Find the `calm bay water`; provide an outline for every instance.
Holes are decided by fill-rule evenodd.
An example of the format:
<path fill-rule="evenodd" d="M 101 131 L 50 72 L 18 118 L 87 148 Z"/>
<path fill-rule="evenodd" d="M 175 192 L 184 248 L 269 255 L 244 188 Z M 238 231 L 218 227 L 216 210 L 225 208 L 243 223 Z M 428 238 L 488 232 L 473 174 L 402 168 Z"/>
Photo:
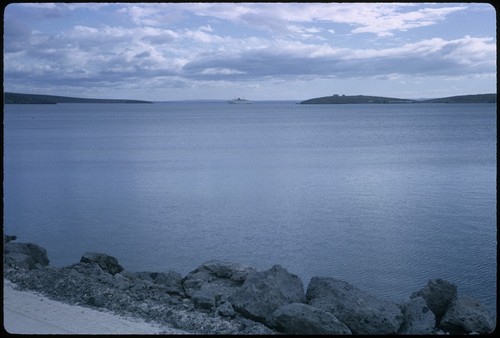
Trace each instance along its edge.
<path fill-rule="evenodd" d="M 207 259 L 218 259 L 248 264 L 264 270 L 277 263 L 301 277 L 306 288 L 311 276 L 330 276 L 342 279 L 375 295 L 396 301 L 408 299 L 411 293 L 420 289 L 432 278 L 443 278 L 458 285 L 459 291 L 481 300 L 492 312 L 496 312 L 496 135 L 496 104 L 300 105 L 288 102 L 257 102 L 251 105 L 213 103 L 4 105 L 4 232 L 18 236 L 18 241 L 38 243 L 47 249 L 52 266 L 75 264 L 86 251 L 102 252 L 115 256 L 125 269 L 135 271 L 162 271 L 173 269 L 185 275 Z"/>

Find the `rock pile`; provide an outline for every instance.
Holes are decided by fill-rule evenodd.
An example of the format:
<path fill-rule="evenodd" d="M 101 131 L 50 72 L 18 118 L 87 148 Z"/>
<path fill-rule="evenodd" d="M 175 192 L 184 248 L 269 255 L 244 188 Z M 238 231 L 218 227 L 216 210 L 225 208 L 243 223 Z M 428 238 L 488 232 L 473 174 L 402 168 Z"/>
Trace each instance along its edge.
<path fill-rule="evenodd" d="M 116 258 L 102 253 L 86 252 L 78 263 L 62 268 L 50 267 L 46 250 L 34 244 L 13 242 L 16 236 L 4 236 L 4 276 L 22 288 L 39 291 L 54 299 L 70 303 L 106 309 L 122 314 L 137 316 L 150 321 L 197 333 L 210 334 L 354 334 L 410 334 L 414 335 L 447 333 L 456 334 L 472 333 L 485 334 L 493 332 L 496 323 L 483 305 L 469 296 L 457 297 L 457 286 L 440 279 L 429 280 L 426 286 L 411 295 L 409 300 L 400 304 L 377 298 L 344 281 L 330 277 L 313 277 L 306 290 L 300 278 L 278 264 L 265 271 L 258 271 L 254 268 L 231 262 L 207 261 L 184 277 L 176 271 L 156 272 L 131 272 L 123 269 Z"/>

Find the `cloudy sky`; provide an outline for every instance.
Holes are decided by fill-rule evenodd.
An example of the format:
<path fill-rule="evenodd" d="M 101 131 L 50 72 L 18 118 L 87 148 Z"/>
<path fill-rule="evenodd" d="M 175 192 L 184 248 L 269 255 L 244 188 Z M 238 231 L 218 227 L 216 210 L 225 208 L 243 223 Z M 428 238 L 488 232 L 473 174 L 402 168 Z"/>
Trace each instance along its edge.
<path fill-rule="evenodd" d="M 435 97 L 496 92 L 496 16 L 494 7 L 485 3 L 202 3 L 86 3 L 63 4 L 63 3 L 9 4 L 4 11 L 4 91 L 102 98 L 128 98 L 158 101 L 184 99 L 225 99 L 241 96 L 254 100 L 283 99 L 299 100 L 339 93 L 347 95 L 365 94 L 406 98 Z"/>

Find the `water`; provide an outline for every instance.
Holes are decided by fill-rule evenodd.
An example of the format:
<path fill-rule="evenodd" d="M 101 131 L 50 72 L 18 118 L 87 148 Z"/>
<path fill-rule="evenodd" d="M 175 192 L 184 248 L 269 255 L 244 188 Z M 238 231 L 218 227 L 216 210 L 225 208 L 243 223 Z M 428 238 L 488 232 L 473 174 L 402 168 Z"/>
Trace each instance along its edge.
<path fill-rule="evenodd" d="M 477 298 L 496 314 L 496 104 L 300 105 L 288 102 L 257 102 L 251 105 L 234 105 L 207 103 L 8 105 L 4 106 L 4 232 L 18 236 L 19 241 L 37 243 L 46 248 L 53 266 L 75 264 L 86 251 L 102 252 L 115 256 L 128 271 L 164 271 L 172 269 L 185 275 L 207 259 L 218 259 L 248 264 L 264 270 L 277 263 L 301 277 L 306 288 L 311 276 L 330 276 L 342 279 L 377 296 L 397 301 L 406 299 L 433 278 L 442 278 L 458 285 L 459 292 Z"/>

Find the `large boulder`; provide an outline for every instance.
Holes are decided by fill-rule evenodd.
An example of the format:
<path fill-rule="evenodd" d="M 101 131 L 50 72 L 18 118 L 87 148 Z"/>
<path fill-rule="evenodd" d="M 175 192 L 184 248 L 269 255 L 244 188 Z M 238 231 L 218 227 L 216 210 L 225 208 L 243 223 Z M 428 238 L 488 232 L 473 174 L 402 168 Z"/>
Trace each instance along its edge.
<path fill-rule="evenodd" d="M 7 241 L 4 245 L 4 256 L 6 263 L 16 264 L 27 269 L 34 269 L 37 265 L 44 266 L 49 266 L 49 261 L 46 250 L 42 247 L 35 244 L 29 243 L 22 243 L 12 242 L 12 239 L 7 239 Z M 4 239 L 5 242 L 5 236 Z"/>
<path fill-rule="evenodd" d="M 403 321 L 403 316 L 400 309 L 396 304 L 389 301 L 379 299 L 359 289 L 344 281 L 330 277 L 313 277 L 309 284 L 306 295 L 309 305 L 319 308 L 332 314 L 343 323 L 347 325 L 353 334 L 395 334 L 399 329 Z"/>
<path fill-rule="evenodd" d="M 217 313 L 225 317 L 234 317 L 236 314 L 233 307 L 232 307 L 231 303 L 227 302 L 225 302 L 223 303 L 217 307 Z"/>
<path fill-rule="evenodd" d="M 225 278 L 230 279 L 235 281 L 244 282 L 249 273 L 258 271 L 253 267 L 247 266 L 237 263 L 220 261 L 218 260 L 211 260 L 202 264 L 201 268 L 206 270 L 215 276 L 221 278 Z"/>
<path fill-rule="evenodd" d="M 342 323 L 332 314 L 322 310 L 303 303 L 292 303 L 290 304 L 286 304 L 275 311 L 272 316 L 272 320 L 274 327 L 278 330 L 287 334 L 302 335 L 324 335 L 351 334 L 351 332 L 347 326 Z"/>
<path fill-rule="evenodd" d="M 13 241 L 17 239 L 17 236 L 13 235 L 8 235 L 4 234 L 4 239 L 3 241 L 4 245 L 9 242 Z"/>
<path fill-rule="evenodd" d="M 428 281 L 428 284 L 424 288 L 419 291 L 413 293 L 410 297 L 412 299 L 417 297 L 421 297 L 425 299 L 427 305 L 436 317 L 436 321 L 438 324 L 446 311 L 451 302 L 457 298 L 457 286 L 445 280 L 439 279 L 433 279 Z"/>
<path fill-rule="evenodd" d="M 477 300 L 467 296 L 464 296 L 452 301 L 440 323 L 440 328 L 453 334 L 467 334 L 471 333 L 488 334 L 493 332 L 496 324 L 486 307 Z"/>
<path fill-rule="evenodd" d="M 7 266 L 13 266 L 27 270 L 32 269 L 36 266 L 33 261 L 28 255 L 22 253 L 14 252 L 10 252 L 12 253 L 4 254 L 4 265 Z"/>
<path fill-rule="evenodd" d="M 434 313 L 428 308 L 425 300 L 421 297 L 416 297 L 401 305 L 403 316 L 403 323 L 399 331 L 400 334 L 417 335 L 423 335 L 432 334 L 434 331 L 436 322 Z"/>
<path fill-rule="evenodd" d="M 168 294 L 184 296 L 184 289 L 182 283 L 182 275 L 175 271 L 170 270 L 166 272 L 145 272 L 147 271 L 139 272 L 126 272 L 125 275 L 127 278 L 134 280 L 138 279 L 151 282 L 153 284 L 162 286 Z"/>
<path fill-rule="evenodd" d="M 195 307 L 197 308 L 211 310 L 215 308 L 219 303 L 217 301 L 224 297 L 226 293 L 222 290 L 227 290 L 219 285 L 215 286 L 217 284 L 204 283 L 192 296 L 191 298 Z"/>
<path fill-rule="evenodd" d="M 241 287 L 249 273 L 256 272 L 255 268 L 235 263 L 216 260 L 212 260 L 204 263 L 197 268 L 182 279 L 182 284 L 185 294 L 193 300 L 193 304 L 198 308 L 209 310 L 217 308 L 227 302 L 229 296 Z M 228 309 L 230 308 L 227 304 L 223 309 Z"/>
<path fill-rule="evenodd" d="M 132 286 L 133 282 L 133 280 L 122 273 L 126 271 L 122 271 L 121 273 L 118 273 L 113 276 L 112 285 L 113 283 L 114 287 L 118 289 L 123 291 L 128 289 Z"/>
<path fill-rule="evenodd" d="M 83 263 L 96 263 L 104 271 L 114 275 L 119 272 L 123 271 L 123 267 L 119 264 L 116 258 L 112 256 L 106 254 L 93 252 L 87 252 L 81 257 L 80 262 Z"/>
<path fill-rule="evenodd" d="M 304 303 L 305 301 L 303 284 L 299 277 L 290 273 L 284 268 L 279 265 L 275 265 L 267 271 L 257 272 L 249 274 L 240 289 L 239 289 L 229 297 L 229 300 L 236 311 L 250 319 L 272 326 L 271 315 L 279 308 L 284 305 L 292 303 Z"/>

